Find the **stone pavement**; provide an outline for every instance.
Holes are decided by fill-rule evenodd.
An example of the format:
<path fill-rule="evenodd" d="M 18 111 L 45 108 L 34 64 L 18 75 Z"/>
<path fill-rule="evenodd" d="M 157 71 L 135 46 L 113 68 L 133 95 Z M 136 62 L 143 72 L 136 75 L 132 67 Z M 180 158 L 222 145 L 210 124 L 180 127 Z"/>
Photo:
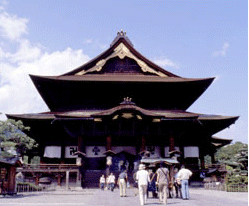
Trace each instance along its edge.
<path fill-rule="evenodd" d="M 119 197 L 119 190 L 115 188 L 114 192 L 108 191 L 102 191 L 99 189 L 85 189 L 81 191 L 70 191 L 62 190 L 51 192 L 39 192 L 33 193 L 19 194 L 16 196 L 12 196 L 0 197 L 0 206 L 41 206 L 82 206 L 140 206 L 139 197 L 134 195 L 134 189 L 128 189 L 127 193 L 127 197 Z M 248 206 L 248 193 L 231 193 L 220 191 L 206 190 L 202 188 L 190 188 L 190 200 L 175 199 L 177 198 L 168 199 L 167 205 L 178 206 L 244 206 Z M 157 199 L 149 198 L 147 204 L 149 206 L 156 206 L 161 205 Z"/>

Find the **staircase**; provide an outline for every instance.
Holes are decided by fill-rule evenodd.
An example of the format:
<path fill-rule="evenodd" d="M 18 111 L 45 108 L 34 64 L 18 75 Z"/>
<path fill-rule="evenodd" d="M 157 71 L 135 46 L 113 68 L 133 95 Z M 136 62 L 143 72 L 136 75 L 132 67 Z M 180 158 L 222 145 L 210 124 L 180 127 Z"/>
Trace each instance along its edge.
<path fill-rule="evenodd" d="M 85 173 L 85 187 L 88 188 L 94 188 L 99 187 L 99 182 L 101 175 L 103 175 L 104 174 L 106 178 L 106 175 L 105 170 L 87 170 Z M 133 179 L 133 172 L 128 172 L 128 180 L 131 185 L 133 185 L 134 180 Z M 114 171 L 113 174 L 114 174 L 116 178 L 115 180 L 117 183 L 118 177 L 120 172 L 116 171 Z"/>

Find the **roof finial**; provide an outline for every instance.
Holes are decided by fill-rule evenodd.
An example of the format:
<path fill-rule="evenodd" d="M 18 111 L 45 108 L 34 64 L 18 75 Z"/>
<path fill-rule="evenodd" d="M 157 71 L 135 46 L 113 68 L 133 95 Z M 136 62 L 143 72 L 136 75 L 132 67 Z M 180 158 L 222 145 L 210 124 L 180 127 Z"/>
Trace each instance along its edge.
<path fill-rule="evenodd" d="M 132 105 L 136 105 L 134 104 L 136 103 L 132 102 L 132 98 L 128 97 L 124 97 L 126 98 L 123 98 L 123 102 L 119 103 L 122 105 L 128 105 L 126 104 Z"/>
<path fill-rule="evenodd" d="M 122 31 L 124 30 L 122 28 L 120 32 L 118 30 L 117 35 L 120 36 L 126 36 L 126 32 Z"/>

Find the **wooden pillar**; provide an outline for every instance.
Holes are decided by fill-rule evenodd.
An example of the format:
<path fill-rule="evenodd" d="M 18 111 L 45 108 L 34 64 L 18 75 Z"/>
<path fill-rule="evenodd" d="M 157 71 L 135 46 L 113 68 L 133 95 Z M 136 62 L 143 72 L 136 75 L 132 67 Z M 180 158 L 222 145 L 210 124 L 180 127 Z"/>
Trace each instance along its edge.
<path fill-rule="evenodd" d="M 203 150 L 200 146 L 200 165 L 202 170 L 206 169 L 205 168 L 205 161 L 203 151 Z"/>
<path fill-rule="evenodd" d="M 86 152 L 84 150 L 83 139 L 80 135 L 78 138 L 78 151 L 82 152 Z"/>
<path fill-rule="evenodd" d="M 61 173 L 58 173 L 57 178 L 58 187 L 59 186 L 61 186 L 61 175 L 62 177 Z"/>
<path fill-rule="evenodd" d="M 107 136 L 106 141 L 106 148 L 107 150 L 111 150 L 112 144 L 112 140 L 111 136 Z"/>
<path fill-rule="evenodd" d="M 37 172 L 35 175 L 35 185 L 39 185 L 39 174 Z"/>
<path fill-rule="evenodd" d="M 175 150 L 174 146 L 175 148 L 174 138 L 173 134 L 171 131 L 169 138 L 169 152 L 170 152 Z"/>
<path fill-rule="evenodd" d="M 79 186 L 81 186 L 81 176 L 79 171 L 77 171 L 76 181 L 76 185 Z"/>
<path fill-rule="evenodd" d="M 84 185 L 85 181 L 85 169 L 86 171 L 85 164 L 85 158 L 83 155 L 79 157 L 81 157 L 81 166 L 79 166 L 79 171 L 80 175 L 79 176 L 81 184 L 81 188 L 82 187 L 86 186 Z M 79 151 L 83 153 L 85 153 L 85 146 L 84 142 L 83 137 L 79 136 L 78 139 L 78 151 Z"/>
<path fill-rule="evenodd" d="M 68 191 L 69 187 L 69 170 L 67 170 L 66 173 L 66 188 Z"/>
<path fill-rule="evenodd" d="M 8 169 L 8 193 L 12 194 L 15 193 L 15 183 L 16 167 L 14 166 L 10 166 Z"/>
<path fill-rule="evenodd" d="M 141 143 L 141 150 L 139 151 L 145 151 L 146 147 L 146 140 L 145 136 L 142 136 Z"/>

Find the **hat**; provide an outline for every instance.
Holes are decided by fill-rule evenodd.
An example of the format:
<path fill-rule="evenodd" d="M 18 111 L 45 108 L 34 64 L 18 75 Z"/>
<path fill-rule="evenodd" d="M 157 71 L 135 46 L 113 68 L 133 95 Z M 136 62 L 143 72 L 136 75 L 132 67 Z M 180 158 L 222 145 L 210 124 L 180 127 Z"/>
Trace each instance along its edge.
<path fill-rule="evenodd" d="M 145 169 L 145 165 L 144 164 L 140 164 L 139 166 L 139 170 L 141 170 Z"/>

